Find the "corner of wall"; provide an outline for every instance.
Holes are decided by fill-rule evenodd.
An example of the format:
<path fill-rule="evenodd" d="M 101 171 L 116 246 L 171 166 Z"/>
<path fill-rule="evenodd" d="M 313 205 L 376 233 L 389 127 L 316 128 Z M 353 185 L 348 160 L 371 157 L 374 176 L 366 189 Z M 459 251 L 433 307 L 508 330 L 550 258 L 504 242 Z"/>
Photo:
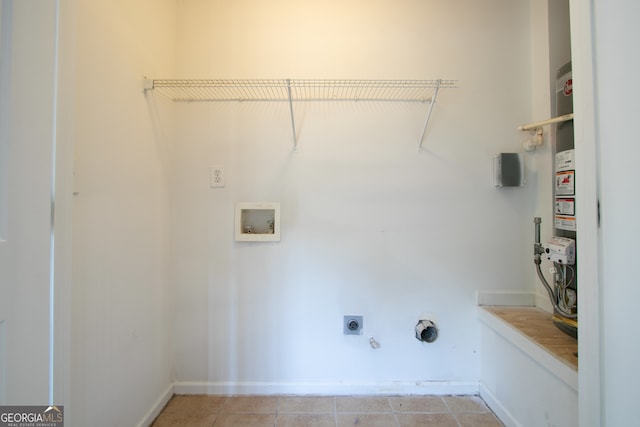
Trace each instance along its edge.
<path fill-rule="evenodd" d="M 173 396 L 174 394 L 174 386 L 172 383 L 159 397 L 143 418 L 137 425 L 137 427 L 146 427 L 151 425 L 161 412 Z"/>

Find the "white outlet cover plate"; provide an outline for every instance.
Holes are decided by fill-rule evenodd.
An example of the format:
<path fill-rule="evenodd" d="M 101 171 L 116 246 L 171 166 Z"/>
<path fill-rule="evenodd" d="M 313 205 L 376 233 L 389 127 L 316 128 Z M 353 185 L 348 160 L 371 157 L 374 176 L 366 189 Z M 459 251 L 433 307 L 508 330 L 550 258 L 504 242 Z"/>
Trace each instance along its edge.
<path fill-rule="evenodd" d="M 219 187 L 225 187 L 225 174 L 224 165 L 214 165 L 210 167 L 210 185 L 212 188 Z"/>

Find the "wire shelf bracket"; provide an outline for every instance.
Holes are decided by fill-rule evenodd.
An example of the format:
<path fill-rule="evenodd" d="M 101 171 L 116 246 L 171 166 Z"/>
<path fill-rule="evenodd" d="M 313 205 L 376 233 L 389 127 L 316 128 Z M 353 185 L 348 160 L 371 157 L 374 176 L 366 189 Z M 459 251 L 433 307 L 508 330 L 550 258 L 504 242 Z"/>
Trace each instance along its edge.
<path fill-rule="evenodd" d="M 418 145 L 418 149 L 421 149 L 423 142 L 433 110 L 441 84 L 441 80 L 438 80 L 433 95 L 432 95 L 426 118 L 421 136 Z"/>
<path fill-rule="evenodd" d="M 294 149 L 298 148 L 297 147 L 297 136 L 295 123 L 295 119 L 293 107 L 293 102 L 291 90 L 291 82 L 289 78 L 287 81 L 287 89 L 290 112 L 290 116 L 292 129 L 292 134 L 294 146 Z"/>
<path fill-rule="evenodd" d="M 444 88 L 456 88 L 456 80 L 339 80 L 271 79 L 226 80 L 220 79 L 150 79 L 145 77 L 143 81 L 143 92 L 152 90 L 161 96 L 174 102 L 227 102 L 231 101 L 288 102 L 294 147 L 298 145 L 294 109 L 294 102 L 327 101 L 366 101 L 389 102 L 411 102 L 430 103 L 417 147 L 421 148 L 425 137 L 439 91 Z"/>

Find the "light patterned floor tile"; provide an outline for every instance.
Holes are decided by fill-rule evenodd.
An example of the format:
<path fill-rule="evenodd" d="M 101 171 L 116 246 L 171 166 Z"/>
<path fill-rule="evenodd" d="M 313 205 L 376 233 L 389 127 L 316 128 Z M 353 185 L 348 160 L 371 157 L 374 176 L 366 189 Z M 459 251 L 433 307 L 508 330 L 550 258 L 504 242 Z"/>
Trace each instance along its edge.
<path fill-rule="evenodd" d="M 420 427 L 424 426 L 435 427 L 459 427 L 456 420 L 452 414 L 415 414 L 397 414 L 397 416 L 399 427 Z"/>
<path fill-rule="evenodd" d="M 380 413 L 376 414 L 368 413 L 357 414 L 349 413 L 340 413 L 336 415 L 337 423 L 337 427 L 398 427 L 398 423 L 397 423 L 394 415 L 390 413 Z"/>
<path fill-rule="evenodd" d="M 224 413 L 219 415 L 215 422 L 214 427 L 271 427 L 275 426 L 275 414 L 244 413 Z"/>
<path fill-rule="evenodd" d="M 336 397 L 336 411 L 339 412 L 366 413 L 376 413 L 391 412 L 391 407 L 389 403 L 389 399 L 385 397 Z"/>
<path fill-rule="evenodd" d="M 497 418 L 493 413 L 485 413 L 481 414 L 457 414 L 455 415 L 461 427 L 502 427 L 503 425 Z"/>
<path fill-rule="evenodd" d="M 445 396 L 444 400 L 447 405 L 452 413 L 484 413 L 489 412 L 489 410 L 484 402 L 479 397 L 475 396 Z"/>
<path fill-rule="evenodd" d="M 236 396 L 232 397 L 228 397 L 225 401 L 225 405 L 221 408 L 223 412 L 243 413 L 264 413 L 275 414 L 278 406 L 278 397 L 274 396 Z"/>
<path fill-rule="evenodd" d="M 188 395 L 175 395 L 168 403 L 162 413 L 167 413 L 210 414 L 219 412 L 227 398 L 223 396 Z"/>
<path fill-rule="evenodd" d="M 332 397 L 292 396 L 290 397 L 281 397 L 278 402 L 278 413 L 333 413 L 335 409 L 334 398 Z"/>
<path fill-rule="evenodd" d="M 503 425 L 479 396 L 338 396 L 223 396 L 179 395 L 172 398 L 151 427 L 354 427 L 415 427 L 419 426 L 442 427 L 502 427 Z"/>
<path fill-rule="evenodd" d="M 332 413 L 319 414 L 315 413 L 285 413 L 283 414 L 278 414 L 276 422 L 276 427 L 336 427 L 335 415 Z"/>
<path fill-rule="evenodd" d="M 389 399 L 391 405 L 394 411 L 404 413 L 410 412 L 425 413 L 448 413 L 449 409 L 441 397 L 429 396 L 423 397 L 393 397 Z"/>
<path fill-rule="evenodd" d="M 217 414 L 193 414 L 171 413 L 163 413 L 156 419 L 152 425 L 152 427 L 213 427 Z"/>

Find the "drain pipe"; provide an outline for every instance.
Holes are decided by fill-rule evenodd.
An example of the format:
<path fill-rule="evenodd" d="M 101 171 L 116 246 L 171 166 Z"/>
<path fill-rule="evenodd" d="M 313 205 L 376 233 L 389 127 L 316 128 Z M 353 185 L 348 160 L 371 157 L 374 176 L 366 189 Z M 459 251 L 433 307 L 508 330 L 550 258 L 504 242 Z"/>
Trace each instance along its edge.
<path fill-rule="evenodd" d="M 540 240 L 541 217 L 534 217 L 535 231 L 534 256 L 534 263 L 536 266 L 537 275 L 547 291 L 551 302 L 555 310 L 556 310 L 563 316 L 569 319 L 575 319 L 578 317 L 577 313 L 570 313 L 566 311 L 558 305 L 555 293 L 544 276 L 541 270 L 541 255 L 545 252 Z"/>

